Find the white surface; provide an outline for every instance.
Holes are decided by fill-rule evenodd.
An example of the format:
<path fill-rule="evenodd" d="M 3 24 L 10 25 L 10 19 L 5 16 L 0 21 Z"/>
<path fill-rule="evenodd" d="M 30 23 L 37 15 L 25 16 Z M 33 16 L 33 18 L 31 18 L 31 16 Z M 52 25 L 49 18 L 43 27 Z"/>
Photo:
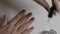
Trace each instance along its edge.
<path fill-rule="evenodd" d="M 47 21 L 48 19 L 47 14 L 48 16 L 48 14 L 46 10 L 44 8 L 33 1 L 31 0 L 8 0 L 8 1 L 11 5 L 15 7 L 15 9 L 11 8 L 10 7 L 5 5 L 1 3 L 0 4 L 0 16 L 3 16 L 5 14 L 10 18 L 8 19 L 12 19 L 21 9 L 26 9 L 27 11 L 25 12 L 32 12 L 34 17 L 35 17 L 35 21 L 34 22 L 31 26 L 35 26 L 35 28 L 33 32 L 30 34 L 40 34 L 40 32 L 44 30 L 48 30 L 53 29 L 57 31 L 57 34 L 60 34 L 60 15 L 58 14 L 51 19 L 49 24 Z M 51 7 L 51 0 L 47 0 L 47 1 L 50 5 Z M 4 1 L 5 1 L 6 0 L 4 0 Z M 18 10 L 15 10 L 16 9 Z"/>

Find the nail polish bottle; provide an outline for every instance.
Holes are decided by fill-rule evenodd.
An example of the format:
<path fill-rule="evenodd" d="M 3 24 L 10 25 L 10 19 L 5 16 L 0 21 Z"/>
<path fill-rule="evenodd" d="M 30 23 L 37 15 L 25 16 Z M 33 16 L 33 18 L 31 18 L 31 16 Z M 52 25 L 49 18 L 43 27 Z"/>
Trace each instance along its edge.
<path fill-rule="evenodd" d="M 49 22 L 51 18 L 53 18 L 55 7 L 53 5 L 50 9 L 50 11 L 48 15 L 48 19 L 49 17 L 48 22 Z"/>

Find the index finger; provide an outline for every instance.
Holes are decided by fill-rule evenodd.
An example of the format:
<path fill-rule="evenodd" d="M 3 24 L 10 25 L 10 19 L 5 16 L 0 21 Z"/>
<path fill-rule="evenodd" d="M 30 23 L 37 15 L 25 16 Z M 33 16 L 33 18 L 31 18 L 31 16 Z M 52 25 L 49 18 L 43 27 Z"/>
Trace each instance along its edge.
<path fill-rule="evenodd" d="M 10 22 L 11 25 L 11 23 L 14 24 L 20 20 L 18 19 L 21 19 L 25 14 L 25 9 L 23 10 L 16 15 Z"/>

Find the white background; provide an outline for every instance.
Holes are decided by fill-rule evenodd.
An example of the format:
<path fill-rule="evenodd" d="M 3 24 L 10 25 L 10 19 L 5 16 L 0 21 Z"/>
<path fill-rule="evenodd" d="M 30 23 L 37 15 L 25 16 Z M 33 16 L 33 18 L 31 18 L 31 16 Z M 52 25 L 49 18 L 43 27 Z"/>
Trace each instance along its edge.
<path fill-rule="evenodd" d="M 2 3 L 0 3 L 0 16 L 3 16 L 5 14 L 8 16 L 9 20 L 13 18 L 20 10 L 25 9 L 26 9 L 27 14 L 28 12 L 32 12 L 34 17 L 35 17 L 35 21 L 34 22 L 31 26 L 34 26 L 35 28 L 33 32 L 30 34 L 40 34 L 41 31 L 53 29 L 57 31 L 57 34 L 60 34 L 60 15 L 58 14 L 52 18 L 49 22 L 50 23 L 47 22 L 48 18 L 48 13 L 42 6 L 37 4 L 37 3 L 32 0 L 10 0 L 6 1 L 9 2 L 11 6 L 7 6 L 6 4 Z M 47 0 L 47 1 L 51 7 L 51 0 Z M 4 1 L 5 1 L 6 0 L 4 0 Z"/>

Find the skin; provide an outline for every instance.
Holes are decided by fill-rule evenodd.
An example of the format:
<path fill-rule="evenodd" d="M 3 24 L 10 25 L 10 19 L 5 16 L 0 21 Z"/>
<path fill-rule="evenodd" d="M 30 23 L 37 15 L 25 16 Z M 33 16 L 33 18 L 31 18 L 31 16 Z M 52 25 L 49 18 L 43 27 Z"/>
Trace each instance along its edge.
<path fill-rule="evenodd" d="M 34 17 L 31 18 L 30 17 L 32 16 L 32 13 L 29 13 L 29 14 L 25 15 L 25 9 L 18 13 L 12 20 L 8 21 L 8 19 L 6 15 L 4 15 L 4 17 L 3 17 L 3 22 L 2 22 L 3 23 L 2 26 L 0 27 L 0 34 L 30 34 L 33 31 L 34 27 L 28 28 L 32 23 L 34 21 Z M 45 0 L 33 0 L 36 1 L 38 4 L 42 5 L 49 12 L 50 11 L 50 7 L 48 4 Z M 56 12 L 59 12 L 59 4 L 58 4 L 58 0 L 52 0 L 52 5 L 55 6 L 56 9 Z M 30 19 L 29 19 L 30 18 Z"/>
<path fill-rule="evenodd" d="M 58 0 L 52 0 L 52 5 L 55 6 L 57 12 L 59 12 L 60 10 Z"/>
<path fill-rule="evenodd" d="M 50 7 L 48 3 L 44 0 L 34 0 L 35 2 L 42 6 L 46 9 L 49 14 L 50 11 Z M 60 11 L 59 8 L 58 0 L 52 0 L 52 6 L 55 6 L 56 9 L 55 12 L 59 12 Z"/>
<path fill-rule="evenodd" d="M 44 0 L 33 0 L 36 2 L 40 5 L 44 7 L 48 12 L 50 11 L 50 7 L 46 1 Z"/>
<path fill-rule="evenodd" d="M 32 22 L 34 21 L 34 17 L 31 18 L 30 17 L 32 16 L 32 13 L 28 13 L 26 16 L 25 13 L 26 12 L 25 9 L 18 13 L 12 20 L 8 21 L 8 19 L 7 16 L 5 14 L 3 18 L 3 23 L 2 26 L 0 27 L 0 34 L 30 34 L 33 31 L 34 27 L 27 28 L 32 24 Z M 29 18 L 30 18 L 30 19 Z"/>

